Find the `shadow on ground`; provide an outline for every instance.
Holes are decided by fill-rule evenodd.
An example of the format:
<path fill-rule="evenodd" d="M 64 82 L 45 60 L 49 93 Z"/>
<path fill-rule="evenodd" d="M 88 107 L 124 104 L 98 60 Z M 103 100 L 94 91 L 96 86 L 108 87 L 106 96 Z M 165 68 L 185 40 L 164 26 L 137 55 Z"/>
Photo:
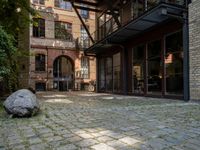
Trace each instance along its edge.
<path fill-rule="evenodd" d="M 200 133 L 200 105 L 196 103 L 186 103 L 177 100 L 161 99 L 117 95 L 107 94 L 85 93 L 79 92 L 61 93 L 49 92 L 47 93 L 38 93 L 37 95 L 40 100 L 42 110 L 40 114 L 32 118 L 19 119 L 15 118 L 1 117 L 0 121 L 0 132 L 2 136 L 0 139 L 0 148 L 13 149 L 92 149 L 107 150 L 120 149 L 118 150 L 127 149 L 133 150 L 136 149 L 151 149 L 155 150 L 164 149 L 194 149 L 199 147 Z"/>

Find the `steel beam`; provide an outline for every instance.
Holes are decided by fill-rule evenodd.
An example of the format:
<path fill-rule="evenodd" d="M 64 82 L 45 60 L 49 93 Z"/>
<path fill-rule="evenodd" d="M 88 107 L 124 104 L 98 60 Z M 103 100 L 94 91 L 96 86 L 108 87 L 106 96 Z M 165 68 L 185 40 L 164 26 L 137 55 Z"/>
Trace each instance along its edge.
<path fill-rule="evenodd" d="M 74 9 L 78 17 L 82 24 L 88 35 L 92 42 L 93 43 L 95 43 L 94 40 L 91 35 L 86 25 L 85 24 L 85 23 L 82 18 L 78 11 L 73 2 L 71 2 L 72 6 Z"/>
<path fill-rule="evenodd" d="M 121 24 L 116 13 L 115 12 L 114 8 L 113 7 L 112 1 L 108 0 L 105 0 L 107 4 L 108 8 L 109 11 L 110 9 L 111 15 L 112 15 L 114 19 L 117 24 L 118 28 L 122 27 L 121 26 Z"/>
<path fill-rule="evenodd" d="M 101 12 L 103 11 L 98 9 L 86 7 L 82 6 L 74 5 L 75 8 L 89 11 L 97 12 Z"/>
<path fill-rule="evenodd" d="M 88 2 L 90 1 L 78 0 L 63 0 L 65 1 L 72 2 L 72 3 L 85 4 L 85 5 L 97 7 L 98 5 L 98 3 Z"/>

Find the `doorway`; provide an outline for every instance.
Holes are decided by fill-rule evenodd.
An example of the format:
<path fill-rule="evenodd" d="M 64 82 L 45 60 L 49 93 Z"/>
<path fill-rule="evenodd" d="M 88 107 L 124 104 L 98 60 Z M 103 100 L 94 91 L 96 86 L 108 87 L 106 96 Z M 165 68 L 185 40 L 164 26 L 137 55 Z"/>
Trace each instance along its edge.
<path fill-rule="evenodd" d="M 69 89 L 73 89 L 74 77 L 74 66 L 73 62 L 70 57 L 64 56 L 60 56 L 58 57 L 54 60 L 53 67 L 54 86 L 54 89 L 61 91 L 68 91 Z"/>

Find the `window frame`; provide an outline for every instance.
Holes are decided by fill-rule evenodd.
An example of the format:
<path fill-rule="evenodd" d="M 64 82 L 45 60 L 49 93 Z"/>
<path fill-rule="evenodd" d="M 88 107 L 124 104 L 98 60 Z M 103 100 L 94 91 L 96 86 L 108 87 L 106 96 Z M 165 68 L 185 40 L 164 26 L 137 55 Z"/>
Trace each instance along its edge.
<path fill-rule="evenodd" d="M 63 0 L 54 0 L 54 7 L 60 8 L 60 9 L 64 9 L 64 10 L 72 11 L 72 6 L 71 3 L 67 1 L 63 1 Z M 63 5 L 63 4 L 65 4 Z M 64 6 L 64 7 L 63 7 Z"/>
<path fill-rule="evenodd" d="M 90 11 L 81 9 L 80 12 L 80 16 L 85 19 L 89 19 L 89 12 Z"/>
<path fill-rule="evenodd" d="M 81 78 L 85 79 L 89 79 L 90 77 L 90 64 L 89 57 L 83 56 L 81 58 Z"/>
<path fill-rule="evenodd" d="M 33 2 L 32 0 L 33 4 L 45 5 L 45 0 L 33 0 Z"/>
<path fill-rule="evenodd" d="M 40 72 L 46 71 L 46 55 L 44 54 L 39 53 L 35 55 L 35 71 Z M 41 57 L 38 59 L 42 59 L 43 60 L 38 60 L 37 57 Z"/>
<path fill-rule="evenodd" d="M 80 25 L 80 43 L 83 48 L 87 48 L 89 45 L 90 44 L 89 37 L 86 30 L 85 29 L 83 25 Z M 86 26 L 88 29 L 89 31 L 89 25 L 86 25 Z"/>
<path fill-rule="evenodd" d="M 33 21 L 36 22 L 37 22 L 37 26 L 33 24 L 32 35 L 33 37 L 44 38 L 45 38 L 45 19 L 41 18 L 33 18 Z M 41 22 L 42 21 L 44 22 Z"/>
<path fill-rule="evenodd" d="M 69 41 L 72 41 L 73 40 L 72 29 L 72 23 L 68 22 L 59 21 L 55 21 L 54 24 L 54 38 L 57 39 Z M 60 32 L 67 31 L 65 32 L 69 33 L 71 37 L 69 39 L 65 38 L 64 37 L 63 39 L 64 35 L 61 36 L 59 33 L 59 35 L 55 34 L 58 32 L 56 31 Z M 67 25 L 67 28 L 69 27 L 71 28 L 67 29 L 66 28 L 65 29 L 60 26 L 64 25 L 66 27 L 65 25 Z M 56 24 L 59 24 L 59 26 L 58 28 Z"/>

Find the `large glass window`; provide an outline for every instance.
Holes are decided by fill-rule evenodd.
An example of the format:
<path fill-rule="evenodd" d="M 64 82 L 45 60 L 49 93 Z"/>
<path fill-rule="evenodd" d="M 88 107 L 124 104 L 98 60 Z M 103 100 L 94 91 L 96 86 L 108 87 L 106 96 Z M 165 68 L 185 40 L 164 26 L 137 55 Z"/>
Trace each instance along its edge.
<path fill-rule="evenodd" d="M 39 4 L 44 5 L 45 4 L 45 0 L 33 0 L 34 5 L 35 4 Z"/>
<path fill-rule="evenodd" d="M 144 71 L 145 55 L 145 45 L 141 45 L 136 47 L 133 49 L 133 68 L 132 72 L 133 76 L 132 80 L 133 84 L 132 89 L 133 89 L 133 93 L 137 93 L 142 94 L 144 93 Z"/>
<path fill-rule="evenodd" d="M 55 3 L 54 2 L 55 7 L 57 7 L 67 10 L 72 10 L 72 6 L 71 3 L 63 0 L 56 0 L 54 1 Z"/>
<path fill-rule="evenodd" d="M 144 1 L 136 0 L 134 0 L 133 7 L 133 18 L 135 18 L 141 15 L 144 11 L 144 5 L 145 7 Z"/>
<path fill-rule="evenodd" d="M 147 79 L 147 84 L 148 93 L 151 94 L 161 94 L 162 88 L 162 69 L 161 52 L 161 41 L 159 40 L 157 41 L 155 41 L 148 44 L 147 58 L 147 62 L 148 66 L 147 65 L 148 70 Z"/>
<path fill-rule="evenodd" d="M 102 59 L 99 59 L 99 65 L 98 63 L 99 73 L 99 82 L 98 87 L 99 91 L 104 91 L 105 89 L 105 69 L 104 58 L 100 58 Z"/>
<path fill-rule="evenodd" d="M 89 46 L 89 40 L 88 35 L 83 25 L 80 26 L 81 35 L 80 40 L 80 44 L 82 48 L 88 48 Z M 89 26 L 86 26 L 88 30 L 89 30 Z"/>
<path fill-rule="evenodd" d="M 105 64 L 106 62 L 106 71 L 105 69 L 106 73 L 106 91 L 111 92 L 113 89 L 112 74 L 112 58 L 111 57 L 107 57 L 106 60 Z"/>
<path fill-rule="evenodd" d="M 88 10 L 84 10 L 82 8 L 80 14 L 82 18 L 87 19 L 89 18 L 89 11 Z M 84 6 L 83 4 L 82 6 Z"/>
<path fill-rule="evenodd" d="M 72 25 L 71 23 L 61 22 L 55 22 L 55 38 L 57 39 L 61 39 L 71 41 L 72 39 Z"/>
<path fill-rule="evenodd" d="M 81 77 L 85 79 L 89 78 L 89 58 L 87 57 L 82 57 L 81 60 Z"/>
<path fill-rule="evenodd" d="M 116 92 L 120 92 L 121 88 L 120 90 L 121 76 L 121 64 L 120 66 L 121 62 L 120 53 L 116 53 L 118 54 L 113 55 L 113 91 Z"/>
<path fill-rule="evenodd" d="M 37 82 L 36 84 L 35 82 L 35 87 L 36 91 L 46 91 L 46 83 L 41 82 Z"/>
<path fill-rule="evenodd" d="M 45 20 L 40 18 L 33 18 L 33 23 L 34 21 L 33 28 L 33 37 L 45 37 Z"/>
<path fill-rule="evenodd" d="M 41 54 L 37 54 L 35 57 L 35 71 L 45 71 L 45 55 Z"/>
<path fill-rule="evenodd" d="M 166 37 L 166 44 L 165 59 L 164 61 L 165 65 L 165 69 L 166 85 L 166 94 L 172 94 L 181 95 L 183 92 L 183 44 L 182 37 L 182 33 L 181 31 L 170 35 Z"/>
<path fill-rule="evenodd" d="M 147 0 L 147 9 L 150 9 L 157 5 L 160 1 L 161 0 Z"/>

